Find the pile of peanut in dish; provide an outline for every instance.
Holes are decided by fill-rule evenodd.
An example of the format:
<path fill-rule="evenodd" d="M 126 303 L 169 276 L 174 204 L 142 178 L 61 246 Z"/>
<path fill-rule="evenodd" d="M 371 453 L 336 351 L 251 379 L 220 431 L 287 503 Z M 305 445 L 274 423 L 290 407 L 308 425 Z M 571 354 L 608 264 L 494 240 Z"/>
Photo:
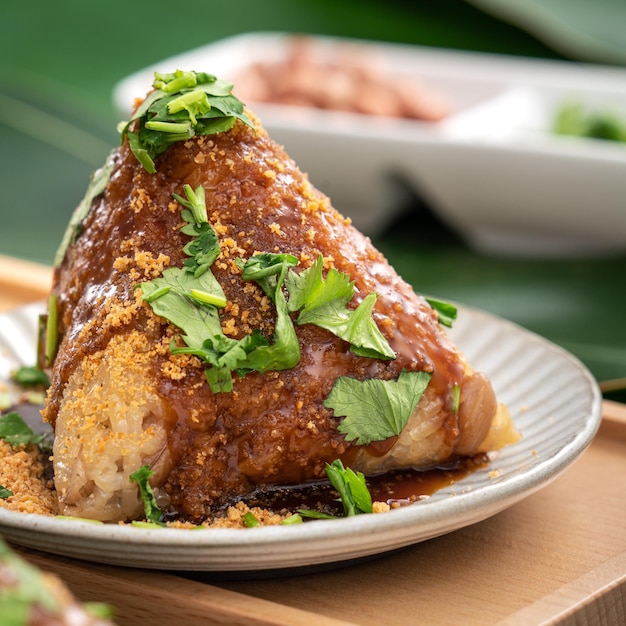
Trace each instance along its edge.
<path fill-rule="evenodd" d="M 377 57 L 371 58 L 359 45 L 335 44 L 331 61 L 322 60 L 315 53 L 313 40 L 307 37 L 294 37 L 290 42 L 287 56 L 278 62 L 261 61 L 248 65 L 235 79 L 237 96 L 244 101 L 303 106 L 322 109 L 435 122 L 442 120 L 450 114 L 452 107 L 445 96 L 422 81 L 398 74 L 390 75 L 379 66 Z"/>

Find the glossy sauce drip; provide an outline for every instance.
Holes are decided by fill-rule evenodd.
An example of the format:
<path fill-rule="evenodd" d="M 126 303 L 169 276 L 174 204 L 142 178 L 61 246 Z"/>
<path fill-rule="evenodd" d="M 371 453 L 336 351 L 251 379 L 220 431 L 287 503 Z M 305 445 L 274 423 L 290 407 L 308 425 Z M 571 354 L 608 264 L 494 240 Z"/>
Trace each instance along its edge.
<path fill-rule="evenodd" d="M 389 472 L 382 475 L 367 478 L 366 482 L 373 501 L 387 503 L 392 509 L 413 504 L 430 496 L 441 489 L 455 484 L 473 472 L 485 466 L 489 462 L 485 454 L 461 459 L 442 467 L 427 470 L 406 470 Z M 271 486 L 258 490 L 242 500 L 250 507 L 258 507 L 276 512 L 309 509 L 341 517 L 342 507 L 338 499 L 338 494 L 327 481 L 313 483 L 283 487 Z"/>

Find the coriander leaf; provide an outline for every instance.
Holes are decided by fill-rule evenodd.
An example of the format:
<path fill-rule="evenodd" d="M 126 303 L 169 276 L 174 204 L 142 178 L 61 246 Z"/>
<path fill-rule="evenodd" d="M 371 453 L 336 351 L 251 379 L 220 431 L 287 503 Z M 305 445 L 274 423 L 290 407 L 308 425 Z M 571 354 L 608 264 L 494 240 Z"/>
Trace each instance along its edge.
<path fill-rule="evenodd" d="M 204 119 L 200 120 L 196 129 L 196 133 L 199 135 L 206 135 L 215 134 L 228 131 L 233 127 L 235 122 L 234 117 L 218 117 L 216 116 L 211 118 L 211 115 L 207 114 Z"/>
<path fill-rule="evenodd" d="M 184 268 L 196 277 L 207 271 L 219 256 L 220 250 L 217 235 L 211 226 L 207 222 L 200 225 L 189 225 L 180 230 L 186 234 L 190 235 L 195 238 L 182 249 L 187 255 L 192 257 L 184 262 Z"/>
<path fill-rule="evenodd" d="M 0 499 L 6 499 L 14 495 L 13 491 L 2 485 L 0 485 Z"/>
<path fill-rule="evenodd" d="M 0 623 L 4 626 L 23 626 L 30 623 L 34 614 L 44 615 L 48 613 L 54 613 L 59 610 L 60 604 L 56 596 L 58 589 L 49 583 L 41 571 L 11 551 L 4 542 L 0 539 L 0 562 L 11 574 L 11 583 L 0 588 Z M 33 611 L 37 606 L 37 612 Z"/>
<path fill-rule="evenodd" d="M 212 294 L 217 299 L 225 300 L 222 290 L 210 271 L 196 277 L 179 268 L 167 268 L 161 277 L 140 285 L 145 300 L 149 303 L 156 314 L 168 320 L 180 329 L 185 346 L 177 348 L 174 342 L 170 349 L 173 354 L 192 354 L 217 368 L 213 373 L 207 372 L 207 380 L 215 393 L 232 389 L 231 369 L 224 371 L 225 364 L 219 361 L 221 353 L 230 351 L 237 342 L 229 339 L 223 334 L 218 313 L 216 307 L 208 305 L 192 297 L 192 291 L 200 289 L 204 294 Z"/>
<path fill-rule="evenodd" d="M 41 386 L 48 387 L 50 383 L 48 375 L 42 370 L 35 366 L 24 366 L 19 368 L 14 372 L 12 377 L 15 382 L 20 385 L 26 387 Z"/>
<path fill-rule="evenodd" d="M 114 154 L 112 151 L 108 156 L 103 166 L 93 173 L 88 187 L 85 194 L 73 213 L 66 229 L 59 247 L 56 252 L 53 263 L 54 267 L 60 267 L 68 247 L 74 243 L 78 237 L 81 231 L 83 222 L 90 210 L 92 204 L 95 199 L 104 192 L 109 181 L 114 165 Z"/>
<path fill-rule="evenodd" d="M 201 346 L 207 337 L 222 334 L 219 318 L 215 307 L 208 307 L 195 302 L 191 296 L 191 290 L 197 289 L 221 299 L 226 299 L 221 287 L 211 272 L 207 272 L 198 277 L 194 276 L 179 268 L 172 267 L 165 270 L 161 277 L 140 284 L 144 299 L 148 301 L 156 314 L 169 320 L 184 332 L 183 340 L 190 346 Z M 153 299 L 155 292 L 162 295 Z"/>
<path fill-rule="evenodd" d="M 562 104 L 555 116 L 552 130 L 556 134 L 583 137 L 621 142 L 626 142 L 626 118 L 614 111 L 606 110 L 586 110 L 581 103 L 570 101 Z"/>
<path fill-rule="evenodd" d="M 161 89 L 166 93 L 171 93 L 184 88 L 191 88 L 197 86 L 197 79 L 198 75 L 194 72 L 188 71 L 177 70 L 172 73 L 167 73 L 155 72 L 154 77 L 153 86 L 156 88 Z M 206 77 L 209 80 L 214 77 Z"/>
<path fill-rule="evenodd" d="M 180 216 L 188 223 L 181 228 L 182 233 L 192 237 L 191 241 L 183 248 L 184 253 L 191 258 L 184 262 L 185 270 L 197 277 L 206 272 L 219 256 L 220 252 L 219 241 L 216 233 L 208 221 L 204 187 L 200 186 L 193 190 L 189 184 L 184 186 L 186 199 L 177 194 L 173 194 L 175 198 L 184 208 Z M 225 306 L 225 301 L 218 306 Z"/>
<path fill-rule="evenodd" d="M 200 72 L 196 72 L 196 76 L 198 77 L 198 88 L 203 90 L 209 95 L 215 98 L 226 97 L 232 98 L 238 103 L 237 107 L 243 107 L 243 104 L 231 95 L 233 84 L 225 80 L 217 78 L 215 76 Z"/>
<path fill-rule="evenodd" d="M 193 125 L 197 124 L 197 120 L 196 115 L 201 115 L 207 113 L 211 108 L 208 98 L 206 93 L 199 89 L 195 89 L 177 97 L 169 101 L 167 107 L 168 113 L 173 114 L 185 109 Z"/>
<path fill-rule="evenodd" d="M 248 355 L 258 347 L 270 345 L 268 341 L 259 331 L 255 331 L 239 340 L 229 338 L 224 335 L 217 335 L 203 343 L 201 351 L 195 353 L 213 366 L 204 371 L 213 393 L 232 391 L 233 386 L 232 379 L 232 372 L 236 371 L 241 377 L 253 370 L 249 366 Z M 177 348 L 173 353 L 186 351 Z"/>
<path fill-rule="evenodd" d="M 279 276 L 283 278 L 280 280 L 281 286 L 286 277 L 287 269 L 294 267 L 298 264 L 297 258 L 288 254 L 264 253 L 252 255 L 242 266 L 242 279 L 257 282 L 272 301 L 275 302 L 278 289 Z"/>
<path fill-rule="evenodd" d="M 303 517 L 314 519 L 337 519 L 336 516 L 312 509 L 298 509 L 297 513 Z"/>
<path fill-rule="evenodd" d="M 150 150 L 144 146 L 138 134 L 133 132 L 127 132 L 126 134 L 131 150 L 137 159 L 148 173 L 152 174 L 156 173 L 156 167 Z M 165 146 L 162 151 L 164 151 L 167 146 Z"/>
<path fill-rule="evenodd" d="M 373 513 L 372 499 L 366 484 L 364 476 L 361 472 L 356 473 L 350 468 L 344 468 L 341 460 L 337 459 L 331 464 L 326 464 L 326 472 L 332 485 L 339 492 L 343 507 L 344 516 L 352 516 L 364 513 Z"/>
<path fill-rule="evenodd" d="M 26 445 L 31 444 L 43 447 L 45 435 L 38 435 L 31 429 L 17 412 L 12 412 L 0 417 L 0 439 L 3 439 L 12 446 Z"/>
<path fill-rule="evenodd" d="M 372 316 L 373 308 L 377 298 L 377 294 L 371 293 L 366 296 L 356 309 L 352 310 L 345 308 L 339 300 L 332 301 L 315 309 L 311 309 L 306 313 L 298 317 L 298 324 L 311 323 L 328 330 L 349 343 L 351 351 L 360 356 L 382 359 L 395 359 L 395 354 L 378 328 Z"/>
<path fill-rule="evenodd" d="M 130 480 L 136 482 L 139 487 L 140 495 L 144 508 L 145 517 L 147 521 L 155 524 L 159 523 L 161 516 L 161 511 L 158 505 L 152 488 L 149 483 L 149 479 L 154 473 L 147 464 L 140 468 L 130 475 Z"/>
<path fill-rule="evenodd" d="M 286 286 L 289 293 L 289 311 L 301 311 L 296 322 L 300 325 L 310 323 L 326 329 L 350 344 L 350 348 L 355 354 L 371 358 L 394 359 L 395 354 L 382 334 L 372 317 L 373 308 L 377 298 L 376 294 L 370 294 L 353 310 L 346 308 L 354 293 L 354 285 L 347 274 L 338 272 L 334 267 L 328 272 L 325 281 L 322 274 L 323 260 L 321 255 L 312 266 L 298 274 L 291 271 L 286 280 Z"/>
<path fill-rule="evenodd" d="M 189 184 L 185 184 L 184 188 L 186 199 L 177 194 L 173 194 L 174 198 L 182 205 L 190 211 L 196 224 L 199 225 L 208 221 L 205 197 L 205 191 L 203 187 L 199 185 L 194 191 Z M 184 216 L 187 222 L 191 221 Z"/>
<path fill-rule="evenodd" d="M 439 323 L 447 327 L 451 328 L 455 319 L 456 321 L 458 311 L 456 307 L 450 303 L 430 297 L 425 297 L 426 300 L 433 309 L 437 312 Z"/>
<path fill-rule="evenodd" d="M 122 122 L 118 127 L 122 141 L 127 138 L 132 152 L 149 173 L 155 173 L 156 169 L 154 159 L 169 148 L 173 143 L 186 140 L 197 135 L 206 135 L 227 131 L 239 120 L 253 128 L 253 123 L 245 113 L 243 103 L 231 94 L 233 85 L 207 73 L 178 70 L 169 74 L 156 73 L 153 85 L 155 89 L 145 100 L 128 122 Z"/>
<path fill-rule="evenodd" d="M 244 514 L 243 519 L 244 524 L 247 528 L 258 527 L 261 525 L 259 521 L 252 512 L 249 511 Z"/>
<path fill-rule="evenodd" d="M 426 372 L 411 372 L 403 371 L 396 380 L 369 379 L 362 381 L 347 377 L 338 378 L 324 403 L 325 407 L 333 409 L 336 417 L 346 416 L 337 429 L 345 434 L 347 441 L 355 441 L 359 445 L 366 445 L 374 441 L 382 441 L 390 437 L 399 435 L 406 424 L 430 381 L 431 374 Z"/>
<path fill-rule="evenodd" d="M 251 257 L 243 267 L 242 278 L 246 280 L 256 280 L 275 304 L 277 314 L 272 344 L 258 347 L 248 354 L 244 368 L 261 372 L 294 368 L 300 360 L 300 349 L 293 323 L 290 317 L 286 299 L 282 289 L 288 269 L 298 262 L 296 258 L 289 255 L 268 253 Z"/>
<path fill-rule="evenodd" d="M 165 524 L 158 522 L 140 521 L 136 520 L 132 520 L 131 525 L 132 527 L 148 529 L 161 529 L 165 527 Z"/>
<path fill-rule="evenodd" d="M 323 264 L 323 258 L 321 254 L 313 265 L 299 273 L 291 272 L 286 280 L 286 286 L 289 293 L 289 308 L 290 312 L 301 311 L 300 317 L 306 316 L 312 310 L 323 306 L 334 301 L 338 301 L 345 306 L 354 296 L 354 285 L 348 274 L 339 272 L 334 267 L 329 271 L 325 281 L 322 274 Z"/>

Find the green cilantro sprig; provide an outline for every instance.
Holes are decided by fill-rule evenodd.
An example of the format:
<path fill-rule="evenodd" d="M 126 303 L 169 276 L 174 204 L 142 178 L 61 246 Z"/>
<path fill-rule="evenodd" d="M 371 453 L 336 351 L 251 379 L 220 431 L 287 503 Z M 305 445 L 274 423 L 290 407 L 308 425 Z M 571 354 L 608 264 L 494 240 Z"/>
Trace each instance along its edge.
<path fill-rule="evenodd" d="M 555 134 L 591 138 L 626 143 L 626 117 L 622 111 L 600 110 L 586 110 L 581 102 L 569 101 L 563 103 L 558 109 L 554 117 L 552 130 Z"/>
<path fill-rule="evenodd" d="M 29 624 L 43 621 L 38 616 L 48 614 L 53 615 L 62 612 L 62 602 L 59 598 L 57 585 L 51 584 L 50 578 L 37 568 L 11 550 L 4 541 L 0 538 L 0 566 L 10 574 L 4 579 L 10 579 L 10 583 L 0 586 L 0 623 L 4 626 L 25 626 Z M 113 617 L 113 607 L 103 603 L 85 603 L 81 605 L 89 615 L 95 618 L 107 619 Z M 87 623 L 79 617 L 78 622 Z M 56 624 L 62 622 L 54 620 Z"/>
<path fill-rule="evenodd" d="M 182 346 L 173 339 L 170 349 L 173 354 L 194 354 L 206 364 L 205 375 L 213 393 L 230 392 L 233 387 L 233 374 L 244 376 L 254 370 L 261 373 L 293 368 L 300 361 L 300 350 L 295 325 L 313 324 L 328 330 L 348 343 L 351 351 L 360 356 L 379 359 L 395 359 L 395 354 L 372 318 L 377 294 L 368 294 L 355 309 L 348 308 L 354 296 L 354 284 L 347 275 L 332 268 L 324 275 L 321 255 L 308 269 L 296 273 L 298 259 L 288 253 L 258 253 L 246 260 L 236 260 L 242 272 L 242 280 L 256 281 L 275 306 L 276 316 L 273 338 L 269 341 L 258 329 L 238 340 L 227 337 L 221 327 L 220 309 L 227 305 L 224 292 L 210 269 L 220 253 L 218 237 L 208 222 L 204 188 L 185 185 L 185 197 L 174 195 L 183 207 L 182 216 L 186 223 L 180 231 L 192 238 L 183 250 L 188 257 L 181 268 L 168 268 L 156 279 L 140 284 L 144 298 L 156 314 L 168 320 L 181 330 Z M 323 404 L 343 419 L 338 427 L 348 440 L 363 445 L 400 435 L 430 381 L 431 374 L 424 372 L 403 372 L 397 380 L 372 379 L 361 381 L 347 377 L 339 378 Z M 451 326 L 457 315 L 456 307 L 440 300 L 427 298 L 442 325 Z"/>
<path fill-rule="evenodd" d="M 243 519 L 244 526 L 247 528 L 252 528 L 261 526 L 260 522 L 252 512 L 249 511 L 244 514 Z"/>
<path fill-rule="evenodd" d="M 158 505 L 152 488 L 149 483 L 149 479 L 154 473 L 148 465 L 144 465 L 130 475 L 130 480 L 136 482 L 139 488 L 141 498 L 144 508 L 145 517 L 148 522 L 152 524 L 159 524 L 162 513 Z"/>
<path fill-rule="evenodd" d="M 169 148 L 174 143 L 187 140 L 194 136 L 207 135 L 228 131 L 238 119 L 254 129 L 253 121 L 244 113 L 244 104 L 232 94 L 233 84 L 203 72 L 177 70 L 167 74 L 155 73 L 153 85 L 155 89 L 142 103 L 129 121 L 121 123 L 118 128 L 122 141 L 127 137 L 131 150 L 148 173 L 155 173 L 156 169 L 154 159 Z"/>
<path fill-rule="evenodd" d="M 354 285 L 347 276 L 332 268 L 323 280 L 321 256 L 310 268 L 299 273 L 293 271 L 299 260 L 290 254 L 261 253 L 237 262 L 242 272 L 242 279 L 257 282 L 275 306 L 276 318 L 272 342 L 258 330 L 238 340 L 227 337 L 222 330 L 219 310 L 227 305 L 224 293 L 210 268 L 219 255 L 219 242 L 216 234 L 208 222 L 204 189 L 200 187 L 194 190 L 186 184 L 185 197 L 174 195 L 184 208 L 181 214 L 186 223 L 180 231 L 192 238 L 183 250 L 188 257 L 181 268 L 172 267 L 165 270 L 161 277 L 140 284 L 144 299 L 156 314 L 168 320 L 181 330 L 182 346 L 172 342 L 170 349 L 173 354 L 193 354 L 207 364 L 205 375 L 213 393 L 232 391 L 232 372 L 242 376 L 253 371 L 262 372 L 292 369 L 300 361 L 300 349 L 291 313 L 300 312 L 295 324 L 311 323 L 327 329 L 350 344 L 351 350 L 362 356 L 392 360 L 396 356 L 371 317 L 377 294 L 369 294 L 354 311 L 347 307 L 354 294 Z"/>
<path fill-rule="evenodd" d="M 382 441 L 399 434 L 406 425 L 409 419 L 430 381 L 431 374 L 427 372 L 411 372 L 403 371 L 397 380 L 366 379 L 362 381 L 348 377 L 338 378 L 323 404 L 333 410 L 336 417 L 345 416 L 337 429 L 344 434 L 348 441 L 355 441 L 359 445 L 366 445 L 374 441 Z"/>
<path fill-rule="evenodd" d="M 60 604 L 55 594 L 56 590 L 49 585 L 41 572 L 17 555 L 0 539 L 0 563 L 11 572 L 14 583 L 0 587 L 0 623 L 7 626 L 21 626 L 29 623 L 35 607 L 54 614 L 59 608 Z"/>
<path fill-rule="evenodd" d="M 17 412 L 12 412 L 0 417 L 0 439 L 3 439 L 12 446 L 28 445 L 30 444 L 38 446 L 43 451 L 48 451 L 50 447 L 46 435 L 39 435 L 34 432 Z"/>
<path fill-rule="evenodd" d="M 360 472 L 355 472 L 350 468 L 345 468 L 340 460 L 338 459 L 331 464 L 327 464 L 326 469 L 327 474 L 331 483 L 339 493 L 343 507 L 343 513 L 345 517 L 366 513 L 373 513 L 373 507 L 371 495 L 367 487 L 364 475 Z"/>
<path fill-rule="evenodd" d="M 21 366 L 12 375 L 12 379 L 18 384 L 24 387 L 47 387 L 51 384 L 48 375 L 43 370 L 36 366 Z"/>
<path fill-rule="evenodd" d="M 324 281 L 322 273 L 323 261 L 321 255 L 312 266 L 298 274 L 292 271 L 287 278 L 286 285 L 289 295 L 289 310 L 293 312 L 300 311 L 297 321 L 299 325 L 310 323 L 326 329 L 350 344 L 351 351 L 358 355 L 372 358 L 395 359 L 395 354 L 373 320 L 372 314 L 377 295 L 373 293 L 367 295 L 355 310 L 346 308 L 354 295 L 354 284 L 347 275 L 331 267 Z"/>
<path fill-rule="evenodd" d="M 360 514 L 368 514 L 373 512 L 372 498 L 366 483 L 364 475 L 360 472 L 355 472 L 350 468 L 345 468 L 341 460 L 337 459 L 332 464 L 326 464 L 325 470 L 331 484 L 337 491 L 343 507 L 343 516 L 348 517 Z M 335 516 L 312 509 L 299 509 L 297 513 L 303 517 L 315 519 L 335 519 Z"/>
<path fill-rule="evenodd" d="M 3 485 L 0 484 L 0 499 L 6 499 L 14 495 L 14 492 L 8 488 Z"/>
<path fill-rule="evenodd" d="M 430 297 L 424 297 L 429 304 L 437 313 L 439 323 L 446 327 L 451 328 L 457 317 L 458 311 L 457 307 L 450 303 L 442 300 Z"/>

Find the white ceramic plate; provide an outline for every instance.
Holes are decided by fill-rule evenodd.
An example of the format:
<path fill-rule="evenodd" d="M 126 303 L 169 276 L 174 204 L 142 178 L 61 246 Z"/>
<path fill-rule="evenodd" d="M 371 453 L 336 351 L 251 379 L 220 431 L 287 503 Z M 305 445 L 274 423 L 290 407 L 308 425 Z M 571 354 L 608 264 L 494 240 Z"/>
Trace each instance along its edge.
<path fill-rule="evenodd" d="M 363 63 L 374 63 L 381 72 L 420 82 L 447 96 L 454 109 L 451 115 L 437 124 L 299 107 L 248 102 L 275 141 L 281 143 L 318 188 L 328 194 L 336 208 L 350 217 L 358 228 L 371 236 L 386 228 L 406 205 L 406 188 L 417 194 L 476 250 L 490 254 L 550 257 L 597 256 L 626 250 L 626 145 L 608 141 L 555 136 L 549 132 L 557 109 L 571 99 L 593 110 L 605 108 L 626 114 L 626 68 L 524 59 L 490 54 L 468 53 L 414 46 L 318 37 L 314 38 L 314 57 L 324 63 L 344 44 L 362 50 Z M 144 96 L 151 86 L 154 71 L 203 70 L 235 82 L 241 70 L 256 61 L 277 61 L 287 56 L 292 36 L 284 33 L 252 33 L 226 39 L 159 62 L 120 81 L 112 94 L 120 115 L 126 118 L 135 98 Z"/>
<path fill-rule="evenodd" d="M 480 311 L 462 307 L 451 335 L 477 369 L 489 374 L 499 399 L 507 404 L 524 439 L 500 452 L 487 467 L 413 505 L 385 513 L 328 521 L 310 521 L 298 526 L 203 530 L 149 529 L 115 525 L 101 525 L 0 510 L 0 532 L 11 541 L 27 547 L 101 563 L 170 570 L 192 570 L 228 572 L 253 572 L 334 564 L 380 554 L 432 538 L 488 518 L 535 492 L 564 471 L 589 445 L 601 420 L 601 395 L 591 375 L 581 363 L 562 349 L 519 327 Z M 38 305 L 0 315 L 0 372 L 5 376 L 19 364 L 32 364 Z"/>

